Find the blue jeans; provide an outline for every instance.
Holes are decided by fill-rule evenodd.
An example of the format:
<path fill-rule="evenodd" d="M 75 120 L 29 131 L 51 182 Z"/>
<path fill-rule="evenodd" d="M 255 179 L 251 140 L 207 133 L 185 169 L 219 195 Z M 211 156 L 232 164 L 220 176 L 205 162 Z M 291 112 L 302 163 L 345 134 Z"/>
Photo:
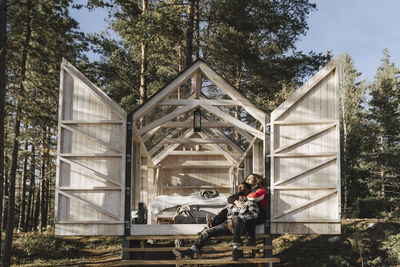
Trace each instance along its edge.
<path fill-rule="evenodd" d="M 211 237 L 226 235 L 232 235 L 233 233 L 233 237 L 234 245 L 241 245 L 242 241 L 241 236 L 246 233 L 246 231 L 245 222 L 240 218 L 236 216 L 234 216 L 232 222 L 232 232 L 228 227 L 228 222 L 225 222 L 214 227 L 206 229 L 202 232 L 197 240 L 196 240 L 194 245 L 197 251 L 199 251 L 209 239 Z"/>

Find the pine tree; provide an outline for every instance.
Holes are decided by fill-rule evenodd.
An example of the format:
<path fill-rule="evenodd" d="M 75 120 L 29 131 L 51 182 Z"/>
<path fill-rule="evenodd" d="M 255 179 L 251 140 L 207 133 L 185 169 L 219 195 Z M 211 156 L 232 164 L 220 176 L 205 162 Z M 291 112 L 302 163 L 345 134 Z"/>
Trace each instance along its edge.
<path fill-rule="evenodd" d="M 400 199 L 399 189 L 400 189 L 398 158 L 400 151 L 400 138 L 399 134 L 400 130 L 400 70 L 390 60 L 390 54 L 386 48 L 383 52 L 383 57 L 370 90 L 371 98 L 369 102 L 369 117 L 371 124 L 370 128 L 373 134 L 370 140 L 369 166 L 370 172 L 369 188 L 371 193 L 380 198 L 395 199 Z"/>
<path fill-rule="evenodd" d="M 295 43 L 308 29 L 306 19 L 308 15 L 316 6 L 308 1 L 291 1 L 287 0 L 274 2 L 257 0 L 244 1 L 226 0 L 216 1 L 208 1 L 204 9 L 205 23 L 203 30 L 202 46 L 201 50 L 206 61 L 219 72 L 232 84 L 264 111 L 270 112 L 279 104 L 281 91 L 284 87 L 289 90 L 301 84 L 302 80 L 317 70 L 321 65 L 325 63 L 327 58 L 319 54 L 311 53 L 307 55 L 296 51 Z"/>
<path fill-rule="evenodd" d="M 341 57 L 340 72 L 340 103 L 341 157 L 342 201 L 342 215 L 349 216 L 352 212 L 354 215 L 354 207 L 351 203 L 355 203 L 356 199 L 366 194 L 362 182 L 359 178 L 360 176 L 360 155 L 362 151 L 362 134 L 366 134 L 363 129 L 366 122 L 362 119 L 365 118 L 363 104 L 366 91 L 366 81 L 358 82 L 361 75 L 355 68 L 352 58 L 346 53 Z"/>
<path fill-rule="evenodd" d="M 2 262 L 3 266 L 9 266 L 10 262 L 13 230 L 15 226 L 14 217 L 19 218 L 20 216 L 14 216 L 17 207 L 21 207 L 20 212 L 25 212 L 24 204 L 25 196 L 23 189 L 20 197 L 21 203 L 15 201 L 16 191 L 16 182 L 21 161 L 17 158 L 20 147 L 19 136 L 20 129 L 38 128 L 43 129 L 56 129 L 56 122 L 59 76 L 59 68 L 62 56 L 64 56 L 74 63 L 79 60 L 81 51 L 86 47 L 82 33 L 75 31 L 78 25 L 76 21 L 69 17 L 68 9 L 72 2 L 56 0 L 47 1 L 41 0 L 37 1 L 27 0 L 14 2 L 8 7 L 7 14 L 9 19 L 8 36 L 9 44 L 7 52 L 7 71 L 9 79 L 7 85 L 8 93 L 7 97 L 9 101 L 8 105 L 12 108 L 8 114 L 13 114 L 6 119 L 14 125 L 8 139 L 12 141 L 12 154 L 7 188 L 8 192 L 6 237 Z M 42 224 L 46 224 L 48 215 L 47 209 L 48 201 L 42 210 Z M 56 163 L 50 160 L 45 167 L 49 169 Z M 48 152 L 55 144 L 50 144 L 46 148 Z M 34 207 L 40 207 L 40 197 Z M 49 196 L 49 192 L 45 191 L 44 197 Z M 33 185 L 31 181 L 30 186 L 31 192 Z M 29 205 L 27 212 L 32 210 Z M 24 220 L 21 216 L 21 226 Z M 46 184 L 51 182 L 45 180 Z"/>
<path fill-rule="evenodd" d="M 2 253 L 2 238 L 1 234 L 2 224 L 2 217 L 3 215 L 2 210 L 3 202 L 4 168 L 4 131 L 5 125 L 4 121 L 5 115 L 5 103 L 6 81 L 6 70 L 7 38 L 7 0 L 0 0 L 0 195 L 1 193 L 0 202 L 0 258 L 2 258 L 1 251 Z"/>

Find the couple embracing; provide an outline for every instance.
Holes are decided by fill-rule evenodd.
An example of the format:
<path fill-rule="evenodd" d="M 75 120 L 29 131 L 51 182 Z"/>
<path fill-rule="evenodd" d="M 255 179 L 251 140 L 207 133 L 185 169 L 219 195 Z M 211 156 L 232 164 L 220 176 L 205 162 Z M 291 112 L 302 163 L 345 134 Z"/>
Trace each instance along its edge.
<path fill-rule="evenodd" d="M 215 216 L 212 220 L 208 222 L 208 228 L 202 231 L 193 245 L 189 249 L 182 251 L 175 249 L 172 251 L 176 256 L 188 259 L 192 259 L 194 254 L 199 252 L 203 245 L 208 241 L 210 237 L 233 234 L 233 242 L 232 259 L 236 261 L 239 257 L 243 257 L 243 251 L 238 248 L 243 244 L 241 236 L 248 233 L 249 237 L 246 246 L 256 246 L 255 233 L 256 225 L 264 223 L 266 218 L 266 190 L 263 183 L 263 178 L 256 174 L 249 174 L 244 182 L 238 186 L 238 192 L 228 198 L 228 205 Z"/>

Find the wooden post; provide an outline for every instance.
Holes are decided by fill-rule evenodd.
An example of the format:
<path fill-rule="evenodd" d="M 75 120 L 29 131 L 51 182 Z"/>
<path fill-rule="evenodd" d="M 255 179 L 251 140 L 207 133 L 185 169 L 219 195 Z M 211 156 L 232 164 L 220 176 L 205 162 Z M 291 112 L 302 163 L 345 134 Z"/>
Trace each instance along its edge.
<path fill-rule="evenodd" d="M 130 236 L 131 232 L 131 192 L 131 188 L 132 156 L 132 114 L 129 114 L 127 119 L 126 140 L 126 166 L 125 172 L 126 176 L 125 181 L 125 206 L 124 213 L 125 211 L 124 219 L 125 223 L 124 232 L 124 236 L 122 240 L 122 247 L 130 247 L 130 240 L 126 240 L 126 236 Z M 125 259 L 130 260 L 130 252 L 126 252 L 122 251 L 122 259 L 125 260 Z"/>

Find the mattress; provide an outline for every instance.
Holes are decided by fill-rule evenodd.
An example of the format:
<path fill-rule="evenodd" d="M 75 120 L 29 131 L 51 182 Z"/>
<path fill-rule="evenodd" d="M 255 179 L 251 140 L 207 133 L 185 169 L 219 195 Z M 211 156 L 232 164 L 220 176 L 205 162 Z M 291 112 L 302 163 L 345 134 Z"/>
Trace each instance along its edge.
<path fill-rule="evenodd" d="M 210 207 L 219 207 L 227 205 L 227 198 L 230 196 L 226 194 L 222 194 L 217 197 L 213 198 L 205 198 L 199 195 L 182 196 L 180 195 L 160 195 L 155 198 L 150 204 L 148 208 L 150 212 L 154 214 L 158 214 L 164 210 L 182 205 L 197 206 L 201 208 Z"/>

